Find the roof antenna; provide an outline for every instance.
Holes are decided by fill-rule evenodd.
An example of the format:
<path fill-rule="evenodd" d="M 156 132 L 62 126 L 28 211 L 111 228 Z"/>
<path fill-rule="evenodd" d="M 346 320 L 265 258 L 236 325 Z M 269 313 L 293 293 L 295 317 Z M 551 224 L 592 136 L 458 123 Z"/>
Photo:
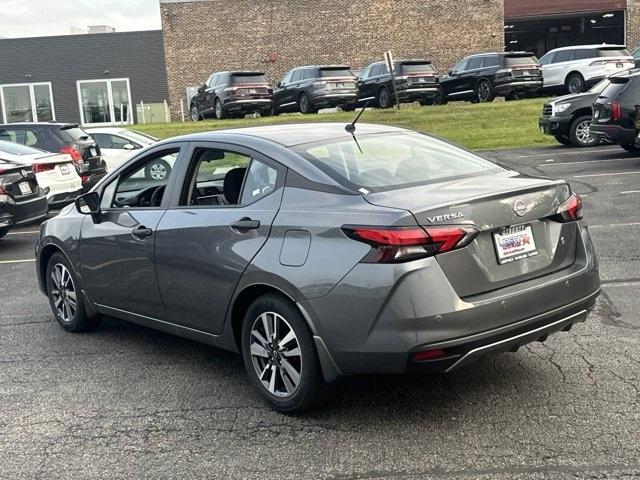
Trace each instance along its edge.
<path fill-rule="evenodd" d="M 345 128 L 346 131 L 351 134 L 361 154 L 363 153 L 363 152 L 355 135 L 356 128 L 356 124 L 360 117 L 364 112 L 368 105 L 368 101 L 363 107 L 356 117 L 353 122 L 346 125 Z"/>

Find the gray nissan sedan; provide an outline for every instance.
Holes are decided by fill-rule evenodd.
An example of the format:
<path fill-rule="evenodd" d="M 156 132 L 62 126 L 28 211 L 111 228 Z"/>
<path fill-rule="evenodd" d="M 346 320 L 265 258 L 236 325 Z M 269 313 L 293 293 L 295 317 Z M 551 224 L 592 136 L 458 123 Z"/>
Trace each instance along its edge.
<path fill-rule="evenodd" d="M 586 320 L 600 290 L 597 259 L 587 229 L 582 222 L 582 202 L 565 181 L 533 177 L 503 168 L 472 153 L 427 135 L 394 127 L 363 124 L 308 123 L 218 131 L 173 138 L 151 146 L 108 175 L 88 193 L 44 223 L 36 250 L 38 278 L 58 323 L 69 332 L 94 329 L 105 314 L 241 353 L 249 376 L 262 397 L 276 410 L 290 412 L 308 409 L 325 398 L 332 382 L 345 375 L 371 373 L 450 372 L 488 354 L 510 351 Z M 170 167 L 162 180 L 147 178 L 145 168 L 160 158 Z"/>

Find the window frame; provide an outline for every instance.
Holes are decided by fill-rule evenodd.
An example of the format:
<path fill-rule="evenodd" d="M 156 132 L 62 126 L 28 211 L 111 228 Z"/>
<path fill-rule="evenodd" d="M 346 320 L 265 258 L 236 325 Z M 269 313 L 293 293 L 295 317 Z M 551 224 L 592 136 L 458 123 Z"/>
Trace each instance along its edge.
<path fill-rule="evenodd" d="M 465 72 L 469 70 L 467 70 L 467 66 L 469 61 L 469 57 L 465 57 L 454 66 L 452 70 L 452 73 L 456 74 L 460 74 Z M 455 69 L 460 65 L 464 66 L 459 70 Z"/>
<path fill-rule="evenodd" d="M 81 122 L 82 126 L 90 127 L 95 126 L 119 126 L 134 125 L 135 106 L 132 101 L 131 86 L 131 82 L 129 77 L 123 77 L 121 78 L 82 79 L 76 81 L 76 90 Z M 85 118 L 82 97 L 81 84 L 86 84 L 89 83 L 107 83 L 107 98 L 111 122 L 87 123 Z M 130 114 L 128 121 L 120 122 L 116 120 L 115 110 L 115 106 L 113 98 L 113 82 L 126 82 L 127 87 L 128 105 Z"/>
<path fill-rule="evenodd" d="M 470 57 L 468 58 L 466 67 L 466 71 L 479 70 L 483 68 L 484 68 L 484 56 L 480 55 L 475 55 L 477 56 Z M 479 65 L 472 68 L 471 67 L 471 62 L 473 61 L 478 61 Z"/>
<path fill-rule="evenodd" d="M 167 200 L 169 204 L 166 210 L 180 210 L 209 209 L 213 210 L 228 209 L 240 209 L 248 207 L 269 197 L 285 186 L 287 167 L 273 159 L 251 148 L 233 143 L 220 141 L 212 142 L 201 141 L 199 142 L 190 142 L 185 150 L 182 158 L 185 158 L 176 172 L 174 187 L 169 198 L 165 192 L 163 203 Z M 187 182 L 191 182 L 191 177 L 195 172 L 192 167 L 194 152 L 200 148 L 221 150 L 241 154 L 250 158 L 239 195 L 239 201 L 244 191 L 246 176 L 254 159 L 271 167 L 277 171 L 277 178 L 274 190 L 270 193 L 248 204 L 220 205 L 180 205 L 180 201 Z"/>
<path fill-rule="evenodd" d="M 34 122 L 45 121 L 43 120 L 39 120 L 37 114 L 37 110 L 34 87 L 37 86 L 48 86 L 50 102 L 51 102 L 52 120 L 54 123 L 56 120 L 55 105 L 52 88 L 52 82 L 30 82 L 7 84 L 0 85 L 0 104 L 2 111 L 3 122 L 4 124 L 17 122 L 7 122 L 7 113 L 4 95 L 4 89 L 7 87 L 28 87 L 30 99 L 32 115 L 32 121 Z"/>
<path fill-rule="evenodd" d="M 137 155 L 128 161 L 106 177 L 104 182 L 100 182 L 99 187 L 95 190 L 99 193 L 100 199 L 100 203 L 102 204 L 104 192 L 113 182 L 119 182 L 122 175 L 126 174 L 138 168 L 152 157 L 161 152 L 165 151 L 178 149 L 178 154 L 167 183 L 160 206 L 140 207 L 115 207 L 101 208 L 101 212 L 117 212 L 134 211 L 157 210 L 166 210 L 169 202 L 175 188 L 176 180 L 179 176 L 180 169 L 185 153 L 188 149 L 189 142 L 173 142 L 165 144 L 154 146 L 153 149 L 146 151 L 142 154 Z M 118 189 L 114 190 L 114 196 Z"/>

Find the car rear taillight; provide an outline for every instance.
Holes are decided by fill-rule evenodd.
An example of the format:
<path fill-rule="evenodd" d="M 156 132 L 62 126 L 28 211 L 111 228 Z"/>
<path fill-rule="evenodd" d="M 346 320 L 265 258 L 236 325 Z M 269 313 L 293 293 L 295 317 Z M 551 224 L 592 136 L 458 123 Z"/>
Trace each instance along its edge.
<path fill-rule="evenodd" d="M 582 212 L 583 202 L 581 197 L 577 194 L 573 193 L 565 202 L 558 207 L 555 217 L 556 221 L 567 222 L 576 221 L 582 219 Z"/>
<path fill-rule="evenodd" d="M 622 109 L 621 104 L 617 101 L 613 101 L 610 106 L 611 110 L 611 120 L 613 121 L 617 121 L 621 120 L 622 116 Z"/>
<path fill-rule="evenodd" d="M 32 168 L 35 173 L 40 173 L 53 170 L 55 169 L 55 164 L 34 164 Z"/>
<path fill-rule="evenodd" d="M 59 150 L 60 153 L 70 155 L 74 163 L 82 163 L 83 159 L 81 153 L 73 147 L 69 146 L 64 146 L 66 147 L 61 147 Z"/>
<path fill-rule="evenodd" d="M 0 185 L 0 195 L 8 195 L 8 194 L 7 190 L 3 187 L 5 186 Z"/>
<path fill-rule="evenodd" d="M 345 226 L 341 228 L 348 237 L 361 242 L 369 244 L 372 248 L 362 261 L 366 263 L 397 263 L 435 255 L 466 246 L 476 237 L 477 231 L 474 227 L 464 226 L 408 227 Z"/>
<path fill-rule="evenodd" d="M 447 352 L 442 349 L 432 349 L 434 350 L 429 350 L 421 352 L 414 354 L 413 358 L 414 362 L 421 362 L 440 359 L 447 356 Z"/>

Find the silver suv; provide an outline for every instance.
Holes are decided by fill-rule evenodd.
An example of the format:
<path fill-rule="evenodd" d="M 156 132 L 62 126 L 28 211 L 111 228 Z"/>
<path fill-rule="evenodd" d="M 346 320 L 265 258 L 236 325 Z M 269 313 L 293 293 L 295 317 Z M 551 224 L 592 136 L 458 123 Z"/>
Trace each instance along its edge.
<path fill-rule="evenodd" d="M 546 53 L 540 60 L 542 68 L 544 88 L 558 88 L 573 94 L 583 92 L 610 74 L 634 67 L 634 59 L 625 46 L 600 44 L 602 45 L 587 45 L 557 48 Z"/>

